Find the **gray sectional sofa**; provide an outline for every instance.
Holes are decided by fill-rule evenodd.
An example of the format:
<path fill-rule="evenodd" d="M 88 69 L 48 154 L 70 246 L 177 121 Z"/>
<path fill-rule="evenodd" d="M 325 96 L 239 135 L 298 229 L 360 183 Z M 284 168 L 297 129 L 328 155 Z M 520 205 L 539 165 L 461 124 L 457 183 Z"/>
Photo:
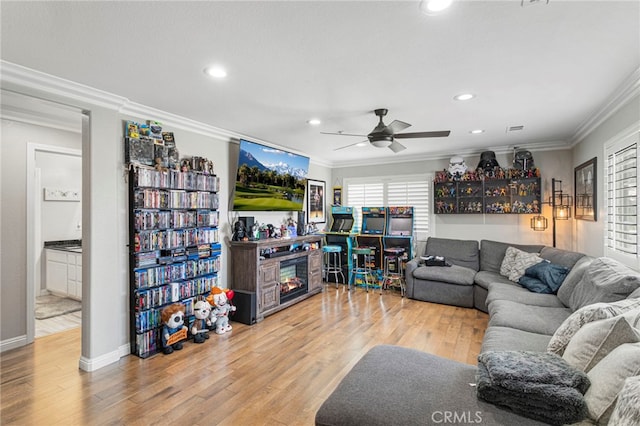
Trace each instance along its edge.
<path fill-rule="evenodd" d="M 410 261 L 406 269 L 407 296 L 414 299 L 476 308 L 489 313 L 490 319 L 483 341 L 481 354 L 497 351 L 522 351 L 545 352 L 552 349 L 560 356 L 575 332 L 586 322 L 612 317 L 628 311 L 632 314 L 627 320 L 633 328 L 632 335 L 640 342 L 640 274 L 607 259 L 597 259 L 578 253 L 537 245 L 518 245 L 486 240 L 480 242 L 435 238 L 429 238 L 425 254 L 443 256 L 451 266 L 422 266 L 419 258 Z M 351 370 L 317 412 L 315 425 L 413 425 L 436 424 L 529 425 L 543 424 L 477 398 L 475 387 L 477 367 L 463 364 L 411 349 L 394 346 L 377 346 L 370 350 Z M 540 257 L 571 269 L 556 294 L 533 293 L 499 273 L 504 257 L 509 246 L 531 253 L 539 253 Z M 585 424 L 605 424 L 613 408 L 610 403 L 607 410 L 594 408 Z M 633 362 L 625 362 L 634 377 L 640 375 L 640 352 L 634 352 Z M 599 372 L 592 381 L 592 392 L 603 392 L 598 380 L 612 372 Z M 603 397 L 591 395 L 589 400 L 602 404 Z M 640 343 L 630 344 L 630 350 L 640 350 Z"/>

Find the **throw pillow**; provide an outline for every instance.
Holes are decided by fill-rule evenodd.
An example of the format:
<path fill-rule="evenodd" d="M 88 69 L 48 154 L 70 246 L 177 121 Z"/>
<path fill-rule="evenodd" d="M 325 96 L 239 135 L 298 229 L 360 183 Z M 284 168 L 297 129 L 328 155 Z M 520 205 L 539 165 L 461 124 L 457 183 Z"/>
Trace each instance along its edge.
<path fill-rule="evenodd" d="M 626 379 L 640 374 L 640 343 L 628 344 L 621 345 L 615 349 L 594 366 L 588 374 L 591 384 L 585 395 L 589 416 L 593 420 L 600 424 L 607 424 L 615 406 L 617 397 L 623 386 Z"/>
<path fill-rule="evenodd" d="M 525 276 L 536 278 L 543 282 L 549 289 L 549 293 L 556 293 L 569 272 L 569 268 L 559 265 L 551 263 L 545 260 L 526 269 L 525 272 Z"/>
<path fill-rule="evenodd" d="M 515 259 L 516 253 L 522 251 L 513 247 L 508 247 L 506 250 L 505 255 L 501 264 L 500 269 L 500 274 L 508 278 L 513 267 L 513 263 Z"/>
<path fill-rule="evenodd" d="M 602 257 L 594 260 L 590 265 L 581 281 L 576 286 L 570 298 L 570 303 L 569 307 L 574 310 L 593 303 L 602 302 L 612 302 L 624 299 L 640 286 L 640 273 L 631 269 L 615 260 L 608 258 Z"/>
<path fill-rule="evenodd" d="M 544 260 L 536 253 L 532 253 L 520 252 L 516 254 L 514 259 L 513 266 L 510 272 L 509 277 L 510 280 L 516 282 L 524 275 L 526 269 L 531 266 L 541 262 Z"/>
<path fill-rule="evenodd" d="M 613 318 L 596 321 L 586 324 L 576 332 L 569 342 L 564 352 L 563 357 L 570 365 L 583 371 L 588 372 L 602 359 L 615 348 L 625 343 L 633 343 L 640 342 L 640 336 L 631 326 L 623 316 L 613 317 Z"/>
<path fill-rule="evenodd" d="M 609 318 L 624 314 L 635 309 L 640 308 L 640 299 L 624 299 L 619 301 L 611 303 L 597 303 L 586 306 L 572 313 L 560 326 L 555 332 L 548 344 L 547 351 L 562 355 L 568 343 L 575 334 L 583 325 L 593 321 Z"/>
<path fill-rule="evenodd" d="M 640 418 L 640 376 L 634 376 L 626 379 L 622 388 L 618 395 L 618 399 L 609 421 L 609 425 L 633 425 L 637 423 Z"/>
<path fill-rule="evenodd" d="M 575 288 L 582 280 L 586 271 L 594 259 L 589 256 L 585 256 L 576 262 L 576 264 L 571 269 L 557 293 L 558 298 L 565 306 L 569 307 L 571 296 Z"/>

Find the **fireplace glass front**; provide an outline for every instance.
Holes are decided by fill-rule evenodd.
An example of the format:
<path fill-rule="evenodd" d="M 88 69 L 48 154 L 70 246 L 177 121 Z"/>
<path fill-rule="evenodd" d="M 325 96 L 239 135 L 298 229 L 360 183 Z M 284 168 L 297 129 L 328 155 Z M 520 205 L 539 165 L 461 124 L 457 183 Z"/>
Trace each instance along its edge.
<path fill-rule="evenodd" d="M 301 295 L 307 293 L 308 289 L 307 276 L 308 278 L 307 263 L 307 256 L 287 260 L 280 262 L 280 303 L 284 303 Z"/>

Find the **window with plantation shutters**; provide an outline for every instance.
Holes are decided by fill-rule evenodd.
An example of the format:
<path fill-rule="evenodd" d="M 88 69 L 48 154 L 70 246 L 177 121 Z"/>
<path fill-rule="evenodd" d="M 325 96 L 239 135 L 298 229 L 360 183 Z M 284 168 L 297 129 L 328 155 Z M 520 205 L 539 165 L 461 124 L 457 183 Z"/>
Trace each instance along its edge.
<path fill-rule="evenodd" d="M 638 218 L 638 144 L 639 140 L 637 132 L 633 135 L 606 148 L 607 167 L 606 178 L 606 197 L 607 203 L 606 210 L 605 255 L 618 259 L 630 266 L 637 266 L 639 250 L 638 231 L 639 227 Z"/>
<path fill-rule="evenodd" d="M 360 229 L 361 213 L 361 207 L 396 206 L 414 206 L 414 234 L 417 238 L 425 239 L 429 231 L 430 179 L 426 174 L 418 176 L 404 176 L 379 178 L 353 179 L 344 179 L 343 186 L 346 187 L 344 205 L 354 207 L 358 231 Z"/>

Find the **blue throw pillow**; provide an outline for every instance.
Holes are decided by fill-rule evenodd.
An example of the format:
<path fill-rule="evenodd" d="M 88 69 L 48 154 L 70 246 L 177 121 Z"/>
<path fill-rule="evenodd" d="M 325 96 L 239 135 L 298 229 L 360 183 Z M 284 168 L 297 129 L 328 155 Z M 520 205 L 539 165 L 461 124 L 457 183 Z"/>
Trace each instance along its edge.
<path fill-rule="evenodd" d="M 552 290 L 543 282 L 537 278 L 532 277 L 527 275 L 523 275 L 519 280 L 519 284 L 528 289 L 529 291 L 538 293 L 551 294 Z"/>
<path fill-rule="evenodd" d="M 544 261 L 526 269 L 525 276 L 536 278 L 543 283 L 550 289 L 549 293 L 556 293 L 569 272 L 569 268 L 559 265 Z M 521 280 L 519 284 L 522 284 Z"/>

